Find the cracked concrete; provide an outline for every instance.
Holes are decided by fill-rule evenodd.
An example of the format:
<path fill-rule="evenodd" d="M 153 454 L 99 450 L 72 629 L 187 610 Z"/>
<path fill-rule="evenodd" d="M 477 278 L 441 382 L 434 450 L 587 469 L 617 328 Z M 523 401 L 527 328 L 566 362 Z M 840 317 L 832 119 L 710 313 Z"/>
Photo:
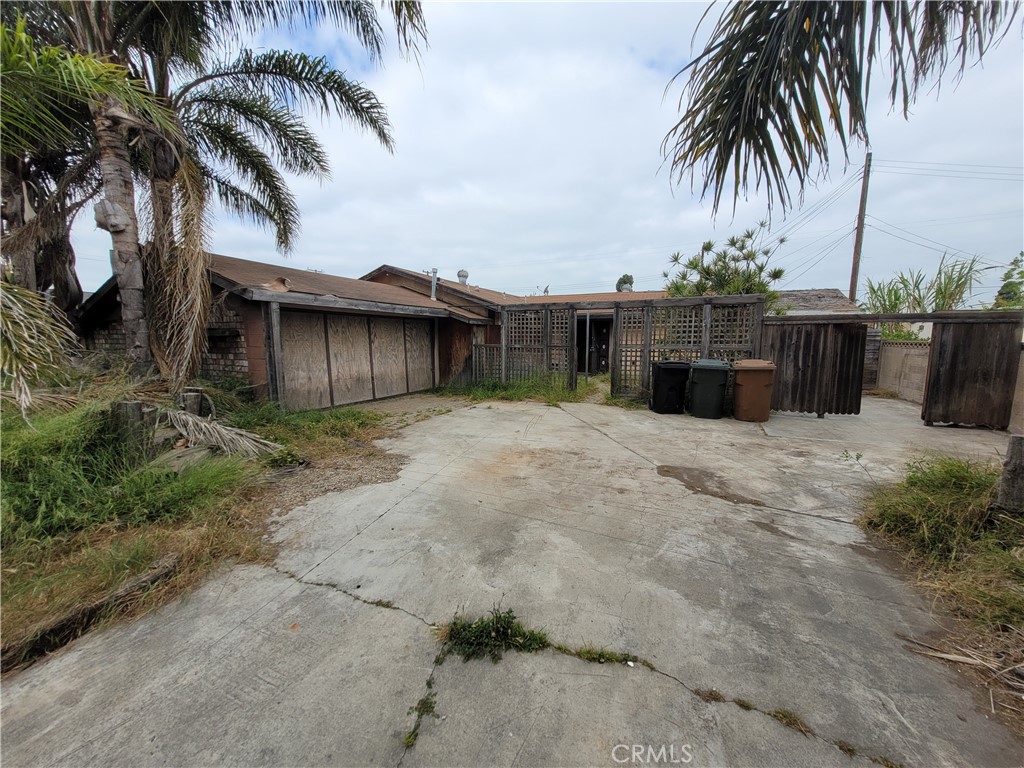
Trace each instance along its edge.
<path fill-rule="evenodd" d="M 276 570 L 249 566 L 218 575 L 187 598 L 135 623 L 99 631 L 3 682 L 2 737 L 8 765 L 617 765 L 622 745 L 688 748 L 692 765 L 866 765 L 868 755 L 913 765 L 1020 765 L 1022 745 L 978 707 L 977 695 L 949 667 L 907 651 L 896 633 L 925 638 L 942 620 L 852 522 L 872 482 L 895 478 L 904 462 L 931 449 L 992 458 L 1005 449 L 1005 434 L 921 427 L 913 405 L 868 399 L 861 417 L 774 416 L 766 425 L 706 421 L 591 405 L 482 404 L 412 425 L 384 446 L 411 457 L 397 481 L 322 496 L 282 517 L 273 534 L 282 545 Z M 437 647 L 431 627 L 460 611 L 482 614 L 499 601 L 558 644 L 602 646 L 649 660 L 656 668 L 590 664 L 552 651 L 465 663 L 453 658 L 434 669 Z M 406 752 L 403 740 L 416 718 L 409 714 L 432 673 L 438 718 L 424 717 L 416 745 Z M 778 708 L 793 710 L 816 731 L 807 738 L 763 714 Z M 706 702 L 691 691 L 712 688 L 763 711 L 745 711 L 732 702 Z M 856 745 L 861 754 L 852 761 L 833 744 L 841 740 Z M 658 467 L 682 468 L 694 491 Z M 860 467 L 842 452 L 861 453 Z"/>

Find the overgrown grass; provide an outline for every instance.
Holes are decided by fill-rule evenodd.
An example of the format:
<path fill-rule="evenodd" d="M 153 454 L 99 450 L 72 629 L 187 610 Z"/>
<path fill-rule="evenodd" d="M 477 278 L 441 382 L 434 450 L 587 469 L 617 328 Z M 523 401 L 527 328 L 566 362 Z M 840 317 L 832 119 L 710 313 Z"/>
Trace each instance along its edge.
<path fill-rule="evenodd" d="M 178 576 L 158 589 L 166 595 L 192 583 L 220 559 L 258 560 L 265 556 L 260 527 L 252 524 L 248 504 L 251 485 L 261 469 L 253 463 L 227 457 L 215 458 L 183 469 L 180 473 L 148 465 L 138 449 L 118 441 L 107 427 L 103 397 L 65 412 L 42 408 L 28 423 L 6 411 L 0 425 L 2 472 L 0 476 L 0 533 L 3 539 L 3 567 L 0 578 L 3 595 L 2 639 L 6 645 L 29 635 L 37 624 L 83 602 L 94 600 L 171 551 L 181 556 Z"/>
<path fill-rule="evenodd" d="M 184 469 L 181 473 L 140 464 L 136 449 L 110 438 L 103 411 L 91 404 L 66 413 L 43 414 L 33 419 L 31 426 L 17 419 L 4 419 L 0 508 L 5 546 L 25 540 L 35 540 L 78 531 L 104 523 L 131 525 L 170 519 L 182 519 L 209 509 L 230 492 L 245 484 L 254 474 L 251 465 L 234 458 L 216 458 Z"/>
<path fill-rule="evenodd" d="M 262 437 L 293 448 L 305 455 L 316 457 L 345 451 L 353 441 L 369 441 L 380 435 L 379 425 L 383 418 L 382 414 L 356 408 L 341 408 L 322 410 L 284 411 L 275 403 L 261 402 L 244 404 L 224 416 L 224 421 L 229 425 L 258 433 Z"/>
<path fill-rule="evenodd" d="M 647 398 L 628 396 L 616 396 L 609 393 L 604 398 L 604 404 L 608 406 L 619 407 L 632 410 L 645 409 L 649 408 L 649 402 Z"/>
<path fill-rule="evenodd" d="M 475 402 L 490 400 L 513 401 L 532 401 L 543 402 L 553 406 L 563 402 L 581 402 L 587 399 L 596 388 L 595 382 L 579 379 L 575 390 L 569 389 L 562 377 L 548 379 L 544 377 L 504 383 L 498 381 L 490 381 L 473 384 L 450 386 L 435 390 L 437 394 L 444 395 L 466 397 Z"/>
<path fill-rule="evenodd" d="M 955 610 L 983 624 L 1024 626 L 1024 520 L 1014 518 L 993 507 L 999 469 L 956 458 L 936 458 L 910 464 L 905 480 L 892 486 L 879 488 L 869 499 L 868 510 L 858 521 L 865 527 L 878 532 L 903 549 L 918 568 L 925 583 L 950 598 Z"/>
<path fill-rule="evenodd" d="M 435 662 L 440 665 L 450 655 L 459 655 L 465 661 L 478 658 L 489 657 L 495 663 L 501 660 L 504 652 L 511 650 L 530 653 L 550 647 L 550 642 L 543 632 L 524 628 L 511 609 L 503 611 L 497 605 L 489 614 L 475 620 L 470 620 L 459 614 L 441 632 L 442 647 Z"/>

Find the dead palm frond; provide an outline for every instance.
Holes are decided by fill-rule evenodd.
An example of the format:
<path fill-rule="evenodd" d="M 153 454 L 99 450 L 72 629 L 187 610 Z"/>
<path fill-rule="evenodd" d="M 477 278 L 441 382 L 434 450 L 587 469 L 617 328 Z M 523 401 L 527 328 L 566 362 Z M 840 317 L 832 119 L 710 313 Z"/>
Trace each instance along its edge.
<path fill-rule="evenodd" d="M 951 61 L 958 77 L 1009 30 L 1019 9 L 1020 2 L 834 2 L 765 0 L 727 4 L 702 51 L 672 79 L 688 76 L 678 103 L 683 114 L 664 139 L 661 147 L 675 184 L 699 173 L 702 196 L 711 193 L 715 212 L 726 190 L 732 188 L 734 202 L 751 187 L 766 189 L 769 207 L 777 201 L 785 211 L 792 203 L 788 182 L 792 173 L 802 193 L 808 180 L 825 175 L 828 167 L 830 134 L 838 136 L 845 157 L 850 139 L 868 143 L 866 108 L 874 65 L 881 59 L 891 80 L 888 99 L 907 117 L 918 92 L 932 77 L 941 78 Z"/>
<path fill-rule="evenodd" d="M 214 447 L 226 453 L 254 458 L 274 453 L 281 450 L 283 446 L 264 439 L 254 433 L 220 424 L 209 418 L 203 417 L 181 410 L 167 410 L 163 414 L 171 425 L 183 435 L 191 446 L 202 445 Z"/>
<path fill-rule="evenodd" d="M 31 394 L 31 402 L 28 408 L 39 407 L 49 407 L 62 412 L 70 412 L 81 404 L 82 400 L 79 396 L 67 393 L 44 391 L 36 391 Z M 16 404 L 20 409 L 21 405 L 18 401 L 17 396 L 13 390 L 0 391 L 0 402 Z"/>
<path fill-rule="evenodd" d="M 41 296 L 33 291 L 0 281 L 0 386 L 10 391 L 24 415 L 32 403 L 31 387 L 37 384 L 60 381 L 65 378 L 70 356 L 77 346 L 77 338 L 60 311 L 50 306 Z"/>

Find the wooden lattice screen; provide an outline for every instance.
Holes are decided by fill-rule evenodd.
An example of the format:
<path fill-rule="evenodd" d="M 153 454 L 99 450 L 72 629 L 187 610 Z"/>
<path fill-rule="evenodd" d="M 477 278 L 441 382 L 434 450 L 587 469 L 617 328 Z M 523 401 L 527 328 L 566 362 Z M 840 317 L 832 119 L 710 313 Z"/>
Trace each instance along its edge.
<path fill-rule="evenodd" d="M 655 362 L 674 360 L 691 361 L 701 358 L 711 358 L 731 361 L 755 357 L 759 352 L 763 311 L 762 297 L 734 296 L 659 300 L 631 306 L 617 305 L 614 310 L 612 336 L 612 392 L 617 395 L 645 396 L 650 393 L 651 364 Z"/>
<path fill-rule="evenodd" d="M 562 376 L 569 388 L 574 389 L 576 385 L 576 308 L 564 308 L 545 308 L 533 310 L 512 310 L 503 312 L 500 380 L 505 381 L 519 381 L 557 376 Z"/>

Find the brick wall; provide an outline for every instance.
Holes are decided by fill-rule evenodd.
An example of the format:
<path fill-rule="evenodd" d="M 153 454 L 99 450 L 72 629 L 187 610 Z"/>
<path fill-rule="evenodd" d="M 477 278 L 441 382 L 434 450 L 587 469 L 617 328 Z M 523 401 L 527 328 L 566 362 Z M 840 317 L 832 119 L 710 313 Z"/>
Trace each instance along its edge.
<path fill-rule="evenodd" d="M 126 341 L 124 331 L 120 320 L 115 320 L 99 328 L 93 329 L 91 333 L 84 337 L 84 345 L 87 350 L 95 351 L 117 355 L 124 355 L 126 350 Z"/>
<path fill-rule="evenodd" d="M 246 332 L 241 303 L 235 296 L 222 294 L 215 297 L 208 325 L 208 349 L 201 362 L 200 375 L 213 382 L 231 379 L 249 380 L 249 369 L 246 345 Z"/>

